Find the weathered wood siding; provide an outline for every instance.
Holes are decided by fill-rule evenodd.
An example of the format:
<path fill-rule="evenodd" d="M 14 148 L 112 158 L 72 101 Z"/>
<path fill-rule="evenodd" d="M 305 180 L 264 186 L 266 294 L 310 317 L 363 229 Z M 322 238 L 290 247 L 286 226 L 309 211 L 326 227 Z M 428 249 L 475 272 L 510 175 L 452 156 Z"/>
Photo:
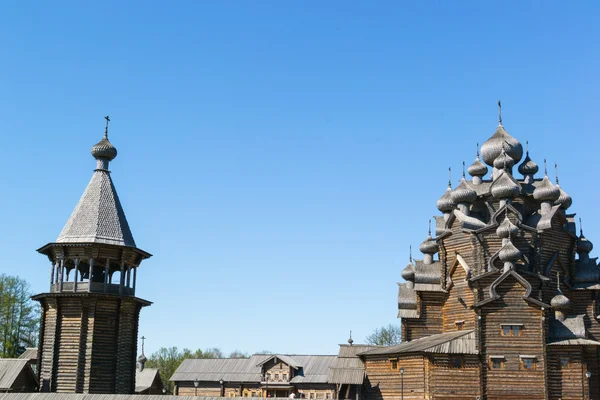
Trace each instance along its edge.
<path fill-rule="evenodd" d="M 408 341 L 429 336 L 433 334 L 437 334 L 442 332 L 442 307 L 446 294 L 438 292 L 421 292 L 419 295 L 420 308 L 421 312 L 420 318 L 416 319 L 405 319 L 406 329 L 406 340 Z"/>
<path fill-rule="evenodd" d="M 505 357 L 504 369 L 484 368 L 484 383 L 488 400 L 501 399 L 545 399 L 545 372 L 543 312 L 523 300 L 526 290 L 514 277 L 509 276 L 495 289 L 501 298 L 483 306 L 481 323 L 482 331 L 482 360 L 487 363 L 490 356 L 497 356 L 501 355 Z M 501 336 L 502 324 L 523 324 L 522 337 Z M 521 369 L 521 359 L 523 355 L 536 357 L 536 368 L 531 370 Z"/>
<path fill-rule="evenodd" d="M 367 400 L 400 400 L 402 387 L 405 400 L 421 400 L 425 398 L 426 394 L 426 372 L 425 367 L 428 362 L 423 356 L 406 356 L 398 359 L 398 367 L 395 371 L 391 369 L 391 364 L 388 357 L 374 358 L 370 358 L 366 360 L 365 365 L 367 376 L 367 381 L 365 385 L 365 395 Z M 401 380 L 400 368 L 404 367 L 404 375 Z"/>
<path fill-rule="evenodd" d="M 442 309 L 443 332 L 456 331 L 457 329 L 456 321 L 464 321 L 464 330 L 475 329 L 475 313 L 472 308 L 474 303 L 474 294 L 468 284 L 466 271 L 459 263 L 455 268 L 450 277 L 453 283 Z"/>
<path fill-rule="evenodd" d="M 433 355 L 429 357 L 429 390 L 431 399 L 473 399 L 477 396 L 481 396 L 480 387 L 480 372 L 481 368 L 478 356 L 472 355 L 460 357 L 464 365 L 460 368 L 453 367 L 450 361 L 452 356 L 448 355 Z"/>

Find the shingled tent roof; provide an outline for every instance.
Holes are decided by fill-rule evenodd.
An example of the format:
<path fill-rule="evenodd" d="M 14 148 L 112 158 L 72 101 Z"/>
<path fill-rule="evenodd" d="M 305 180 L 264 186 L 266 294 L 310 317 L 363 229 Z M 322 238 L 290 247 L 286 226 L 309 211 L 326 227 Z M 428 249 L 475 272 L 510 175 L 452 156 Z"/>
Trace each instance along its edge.
<path fill-rule="evenodd" d="M 29 359 L 18 359 L 14 358 L 8 359 L 9 358 L 4 359 L 0 358 L 0 391 L 11 390 L 16 380 L 23 371 L 26 368 L 31 374 L 36 382 L 35 375 L 29 364 Z"/>
<path fill-rule="evenodd" d="M 124 212 L 109 172 L 105 170 L 96 170 L 83 194 L 55 243 L 99 243 L 135 247 L 136 245 Z"/>
<path fill-rule="evenodd" d="M 354 345 L 341 344 L 338 356 L 331 365 L 329 373 L 328 382 L 338 384 L 351 384 L 360 385 L 364 382 L 365 369 L 363 361 L 357 356 L 357 354 L 382 347 L 381 346 L 369 345 L 364 345 L 360 344 Z"/>

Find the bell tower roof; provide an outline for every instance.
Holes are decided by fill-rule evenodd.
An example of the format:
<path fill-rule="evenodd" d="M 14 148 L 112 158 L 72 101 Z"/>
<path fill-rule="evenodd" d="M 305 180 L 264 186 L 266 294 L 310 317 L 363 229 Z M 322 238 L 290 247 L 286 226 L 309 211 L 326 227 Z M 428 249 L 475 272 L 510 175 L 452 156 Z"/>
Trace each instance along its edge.
<path fill-rule="evenodd" d="M 107 132 L 109 118 L 107 117 L 107 125 L 103 139 L 92 148 L 92 154 L 98 161 L 97 167 L 87 187 L 67 222 L 58 237 L 55 243 L 97 243 L 133 247 L 137 247 L 108 169 L 108 161 L 112 160 L 116 154 L 116 148 L 108 141 Z"/>

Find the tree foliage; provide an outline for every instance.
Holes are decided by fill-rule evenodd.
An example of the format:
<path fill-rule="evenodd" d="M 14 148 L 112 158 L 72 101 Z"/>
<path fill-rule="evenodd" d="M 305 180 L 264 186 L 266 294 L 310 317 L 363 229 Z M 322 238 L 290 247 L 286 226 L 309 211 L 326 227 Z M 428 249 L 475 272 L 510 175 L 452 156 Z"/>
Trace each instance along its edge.
<path fill-rule="evenodd" d="M 39 315 L 40 317 L 39 305 L 30 298 L 32 294 L 28 283 L 24 280 L 18 277 L 11 276 L 4 274 L 0 274 L 0 355 L 4 358 L 13 358 L 17 357 L 24 352 L 26 347 L 35 347 L 37 344 L 37 339 L 39 331 Z"/>
<path fill-rule="evenodd" d="M 223 354 L 221 350 L 217 348 L 210 348 L 203 351 L 200 349 L 193 351 L 189 349 L 184 349 L 180 351 L 177 347 L 168 347 L 170 348 L 161 347 L 158 351 L 154 352 L 148 359 L 146 366 L 150 368 L 158 368 L 161 379 L 167 390 L 171 393 L 173 393 L 173 383 L 169 381 L 172 376 L 181 363 L 186 359 L 211 358 L 223 358 Z"/>
<path fill-rule="evenodd" d="M 368 344 L 377 345 L 382 345 L 386 346 L 393 345 L 397 344 L 401 342 L 401 331 L 399 326 L 392 324 L 387 325 L 389 326 L 384 326 L 375 330 L 374 332 L 367 336 L 365 340 Z"/>

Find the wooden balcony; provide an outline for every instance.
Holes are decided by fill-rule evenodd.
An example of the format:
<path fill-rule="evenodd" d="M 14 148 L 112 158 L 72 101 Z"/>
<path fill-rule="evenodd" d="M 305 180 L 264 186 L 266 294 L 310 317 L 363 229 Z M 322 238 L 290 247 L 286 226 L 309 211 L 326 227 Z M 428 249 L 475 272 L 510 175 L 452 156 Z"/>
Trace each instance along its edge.
<path fill-rule="evenodd" d="M 81 282 L 77 282 L 77 293 L 105 293 L 119 295 L 119 294 L 126 295 L 135 295 L 135 289 L 124 286 L 122 288 L 122 293 L 119 292 L 120 284 L 106 284 L 106 292 L 104 283 L 98 282 L 92 282 L 91 290 L 88 290 L 88 281 L 83 281 Z M 74 282 L 62 282 L 62 292 L 60 289 L 60 283 L 56 283 L 51 286 L 51 293 L 74 293 Z"/>

